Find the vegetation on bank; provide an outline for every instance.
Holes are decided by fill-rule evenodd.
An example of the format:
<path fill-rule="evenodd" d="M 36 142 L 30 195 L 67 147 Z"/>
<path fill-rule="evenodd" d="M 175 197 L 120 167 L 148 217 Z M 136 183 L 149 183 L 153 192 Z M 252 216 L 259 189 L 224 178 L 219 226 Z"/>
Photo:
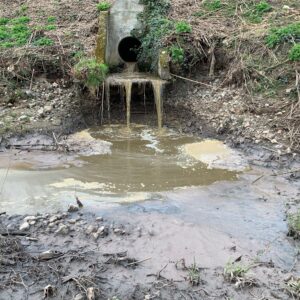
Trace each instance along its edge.
<path fill-rule="evenodd" d="M 156 1 L 152 0 L 144 0 L 140 1 L 145 5 L 145 10 L 140 16 L 140 20 L 142 24 L 142 29 L 139 31 L 134 31 L 132 34 L 142 42 L 138 57 L 139 63 L 145 70 L 156 71 L 158 63 L 158 56 L 160 52 L 160 49 L 164 48 L 168 49 L 172 63 L 180 65 L 184 68 L 189 51 L 189 44 L 187 42 L 189 34 L 191 33 L 193 29 L 191 24 L 184 20 L 175 21 L 167 17 L 171 6 L 170 1 L 166 0 L 160 0 Z"/>
<path fill-rule="evenodd" d="M 300 237 L 300 209 L 298 212 L 291 214 L 288 217 L 288 223 L 289 231 L 289 235 L 295 237 L 293 238 L 299 239 Z"/>
<path fill-rule="evenodd" d="M 75 77 L 79 80 L 93 93 L 101 86 L 107 75 L 109 70 L 108 66 L 105 64 L 101 64 L 97 62 L 95 58 L 81 58 L 78 63 L 74 66 L 74 73 Z"/>
<path fill-rule="evenodd" d="M 101 2 L 99 2 L 96 6 L 99 12 L 100 11 L 106 11 L 110 9 L 111 5 L 111 4 L 105 1 Z"/>
<path fill-rule="evenodd" d="M 44 35 L 44 32 L 54 30 L 57 28 L 55 24 L 56 19 L 54 17 L 50 17 L 46 20 L 45 25 L 35 25 L 29 17 L 24 15 L 13 18 L 0 17 L 0 48 L 5 48 L 20 47 L 25 45 L 30 44 L 34 46 L 50 46 L 54 44 L 54 41 L 50 38 Z M 24 8 L 22 11 L 24 14 L 26 11 Z"/>

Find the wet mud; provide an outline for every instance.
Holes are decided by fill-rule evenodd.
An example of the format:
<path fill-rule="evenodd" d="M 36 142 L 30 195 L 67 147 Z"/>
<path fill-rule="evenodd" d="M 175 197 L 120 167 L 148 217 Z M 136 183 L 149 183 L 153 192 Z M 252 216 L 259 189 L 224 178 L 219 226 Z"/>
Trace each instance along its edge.
<path fill-rule="evenodd" d="M 290 169 L 267 168 L 252 164 L 248 156 L 219 144 L 222 154 L 233 151 L 233 157 L 240 157 L 242 169 L 230 170 L 232 165 L 220 169 L 208 161 L 202 162 L 204 151 L 201 142 L 206 147 L 217 142 L 206 143 L 202 139 L 169 131 L 159 134 L 151 128 L 143 126 L 132 127 L 130 131 L 124 126 L 108 126 L 101 129 L 93 128 L 78 134 L 76 140 L 101 141 L 107 151 L 93 155 L 73 151 L 69 153 L 59 149 L 55 152 L 43 151 L 8 150 L 0 155 L 1 173 L 0 244 L 0 299 L 40 299 L 45 296 L 55 299 L 90 299 L 91 292 L 98 299 L 288 299 L 292 297 L 289 278 L 300 276 L 297 242 L 287 236 L 286 203 L 299 199 L 300 181 L 292 178 Z M 232 275 L 235 267 L 247 270 L 239 276 Z M 224 162 L 224 158 L 217 150 L 211 161 L 218 159 Z M 7 156 L 10 162 L 7 167 Z M 58 138 L 58 144 L 63 142 Z"/>

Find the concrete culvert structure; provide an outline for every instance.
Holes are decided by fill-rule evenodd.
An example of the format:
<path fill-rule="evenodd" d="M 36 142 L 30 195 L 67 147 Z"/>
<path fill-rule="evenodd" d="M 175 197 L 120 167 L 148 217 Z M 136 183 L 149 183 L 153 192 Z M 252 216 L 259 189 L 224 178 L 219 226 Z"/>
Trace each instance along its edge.
<path fill-rule="evenodd" d="M 140 47 L 141 46 L 141 42 L 137 39 L 133 37 L 125 37 L 125 38 L 121 40 L 118 46 L 118 52 L 121 59 L 125 62 L 136 62 L 137 60 L 138 50 Z"/>
<path fill-rule="evenodd" d="M 121 64 L 125 62 L 136 62 L 137 58 L 137 53 L 136 49 L 140 47 L 141 42 L 137 39 L 131 36 L 132 30 L 138 30 L 140 27 L 140 23 L 138 19 L 138 15 L 144 10 L 144 6 L 139 3 L 139 0 L 116 0 L 111 8 L 109 12 L 107 24 L 107 40 L 105 60 L 107 64 L 112 65 L 117 65 Z"/>

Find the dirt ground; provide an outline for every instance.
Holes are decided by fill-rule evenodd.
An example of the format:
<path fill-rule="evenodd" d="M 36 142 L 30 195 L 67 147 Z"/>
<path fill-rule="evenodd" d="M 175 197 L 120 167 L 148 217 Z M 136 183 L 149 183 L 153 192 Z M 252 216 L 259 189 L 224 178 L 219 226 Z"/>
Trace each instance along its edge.
<path fill-rule="evenodd" d="M 298 264 L 293 265 L 289 271 L 281 268 L 271 260 L 260 258 L 252 259 L 239 241 L 223 236 L 211 229 L 174 221 L 172 216 L 162 216 L 152 213 L 137 215 L 131 220 L 126 215 L 103 218 L 100 213 L 90 213 L 87 208 L 76 212 L 62 212 L 54 214 L 39 214 L 32 216 L 4 215 L 0 217 L 1 246 L 0 255 L 0 299 L 111 299 L 291 299 L 288 283 L 298 269 Z M 232 263 L 250 266 L 251 270 L 245 275 L 231 275 L 223 272 L 227 257 L 233 257 Z M 210 248 L 213 253 L 202 255 L 203 260 L 197 262 L 192 254 L 204 252 Z"/>
<path fill-rule="evenodd" d="M 73 212 L 58 212 L 54 214 L 38 214 L 31 216 L 10 215 L 0 212 L 0 299 L 40 299 L 44 298 L 61 299 L 123 299 L 284 299 L 299 298 L 299 292 L 292 294 L 299 271 L 298 255 L 292 258 L 296 261 L 287 271 L 269 260 L 254 261 L 254 257 L 237 248 L 240 242 L 218 234 L 207 227 L 193 226 L 187 222 L 178 223 L 171 216 L 147 213 L 134 217 L 124 214 L 103 216 L 101 212 L 94 212 L 85 207 Z M 12 17 L 22 4 L 28 5 L 28 13 L 35 23 L 41 22 L 34 16 L 57 16 L 58 29 L 45 34 L 55 40 L 55 46 L 32 53 L 27 49 L 8 50 L 1 53 L 0 70 L 5 76 L 0 78 L 0 140 L 1 150 L 12 147 L 14 140 L 9 137 L 35 133 L 47 135 L 46 140 L 52 148 L 56 138 L 99 123 L 100 104 L 84 92 L 72 76 L 71 58 L 74 52 L 92 53 L 97 31 L 97 12 L 94 5 L 99 1 L 34 1 L 16 1 L 0 0 L 0 16 Z M 290 96 L 297 88 L 294 81 L 289 83 L 276 98 L 260 95 L 250 96 L 247 90 L 234 82 L 224 86 L 229 66 L 217 68 L 213 78 L 208 78 L 209 65 L 196 65 L 184 79 L 174 78 L 167 88 L 164 110 L 165 125 L 187 132 L 206 137 L 218 137 L 233 146 L 241 148 L 249 158 L 251 165 L 271 167 L 289 181 L 287 187 L 296 185 L 299 180 L 299 172 L 288 172 L 299 169 L 299 153 L 291 132 L 284 122 L 291 112 Z M 204 23 L 191 16 L 197 1 L 175 1 L 170 15 L 176 19 L 191 19 L 198 29 L 193 33 L 196 37 Z M 287 202 L 286 213 L 299 209 L 299 191 L 292 195 L 283 189 L 279 191 L 274 188 L 268 195 L 269 200 L 280 196 L 282 205 Z M 251 276 L 238 276 L 224 273 L 227 257 L 233 257 L 236 262 L 251 266 Z M 195 249 L 204 249 L 208 245 L 212 253 L 219 253 L 220 257 L 212 257 L 194 262 Z M 285 235 L 283 241 L 295 250 L 300 244 Z M 235 23 L 221 30 L 221 34 L 231 34 Z M 28 73 L 25 80 L 18 76 L 23 67 Z M 268 176 L 257 181 L 259 185 L 268 182 Z M 299 65 L 294 64 L 292 70 L 298 70 Z M 215 18 L 215 28 L 220 20 Z M 210 240 L 209 246 L 205 238 Z M 217 248 L 221 243 L 222 249 Z"/>

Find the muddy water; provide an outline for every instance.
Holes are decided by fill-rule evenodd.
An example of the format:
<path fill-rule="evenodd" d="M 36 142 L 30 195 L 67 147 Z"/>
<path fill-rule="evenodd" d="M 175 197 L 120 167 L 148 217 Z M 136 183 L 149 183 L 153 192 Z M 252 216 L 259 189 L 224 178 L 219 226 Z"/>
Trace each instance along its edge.
<path fill-rule="evenodd" d="M 286 239 L 287 226 L 284 220 L 284 204 L 298 193 L 300 184 L 291 186 L 284 178 L 267 176 L 273 171 L 264 169 L 250 169 L 241 155 L 216 140 L 202 140 L 198 138 L 179 134 L 170 130 L 160 130 L 138 125 L 129 128 L 125 125 L 89 129 L 74 136 L 72 142 L 76 138 L 87 139 L 90 149 L 75 155 L 41 152 L 6 152 L 0 154 L 0 212 L 19 213 L 52 212 L 58 210 L 65 210 L 70 203 L 74 204 L 75 195 L 79 197 L 84 204 L 84 211 L 90 211 L 122 223 L 130 222 L 137 228 L 141 226 L 147 231 L 152 229 L 151 238 L 137 239 L 133 248 L 131 240 L 121 240 L 116 251 L 120 248 L 131 249 L 131 255 L 140 259 L 147 257 L 158 257 L 155 261 L 145 262 L 146 273 L 161 269 L 168 260 L 177 261 L 184 257 L 190 265 L 194 258 L 205 267 L 224 266 L 229 259 L 242 255 L 250 259 L 271 260 L 281 267 L 289 270 L 294 262 L 296 250 Z M 262 174 L 266 175 L 254 184 L 252 183 Z M 93 149 L 102 154 L 93 156 Z M 106 151 L 99 151 L 102 144 Z M 108 245 L 110 251 L 112 246 Z"/>
<path fill-rule="evenodd" d="M 160 198 L 158 192 L 191 186 L 209 185 L 218 181 L 234 181 L 239 177 L 237 172 L 219 168 L 207 168 L 206 164 L 196 160 L 182 151 L 183 145 L 201 141 L 197 138 L 178 134 L 169 130 L 159 130 L 140 125 L 128 127 L 124 125 L 91 129 L 72 136 L 72 143 L 76 137 L 80 137 L 79 141 L 85 145 L 84 136 L 88 142 L 99 141 L 107 141 L 99 144 L 103 146 L 107 154 L 91 155 L 91 150 L 82 153 L 87 155 L 70 155 L 40 152 L 29 153 L 25 152 L 5 153 L 0 156 L 0 163 L 1 167 L 0 174 L 2 190 L 1 195 L 0 210 L 15 211 L 15 204 L 18 203 L 18 210 L 23 212 L 30 207 L 35 210 L 43 210 L 51 208 L 61 208 L 69 199 L 74 199 L 74 195 L 79 195 L 84 200 L 90 200 L 107 203 L 119 203 L 139 201 L 147 199 Z M 96 150 L 100 151 L 98 143 Z M 111 145 L 108 152 L 107 145 Z"/>

